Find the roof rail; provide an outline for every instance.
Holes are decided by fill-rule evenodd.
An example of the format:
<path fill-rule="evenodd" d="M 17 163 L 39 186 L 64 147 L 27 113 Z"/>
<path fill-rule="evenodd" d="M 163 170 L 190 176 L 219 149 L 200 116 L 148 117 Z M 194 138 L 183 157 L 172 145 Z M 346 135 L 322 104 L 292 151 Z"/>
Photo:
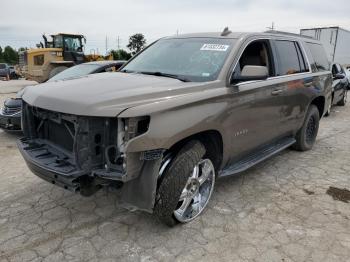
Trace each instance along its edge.
<path fill-rule="evenodd" d="M 299 34 L 292 33 L 288 32 L 281 31 L 271 30 L 267 30 L 269 31 L 265 31 L 264 33 L 277 34 L 287 35 L 292 36 L 304 38 L 314 39 L 313 37 Z"/>

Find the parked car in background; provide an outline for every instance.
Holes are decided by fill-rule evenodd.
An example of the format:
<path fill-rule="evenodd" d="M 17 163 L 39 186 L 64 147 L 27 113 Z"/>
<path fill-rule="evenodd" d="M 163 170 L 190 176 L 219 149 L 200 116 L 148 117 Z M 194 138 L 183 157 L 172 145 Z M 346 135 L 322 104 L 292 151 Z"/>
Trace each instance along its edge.
<path fill-rule="evenodd" d="M 10 66 L 9 68 L 8 64 L 4 63 L 0 63 L 0 78 L 5 78 L 6 80 L 10 80 Z"/>
<path fill-rule="evenodd" d="M 118 71 L 118 70 L 121 66 L 125 64 L 126 61 L 122 60 L 114 61 L 108 60 L 104 60 L 106 61 L 97 61 L 80 64 L 69 68 L 59 73 L 48 80 L 47 82 L 51 82 L 63 80 L 67 80 L 77 78 L 91 74 L 101 73 L 106 72 L 113 72 Z"/>
<path fill-rule="evenodd" d="M 347 101 L 347 94 L 349 86 L 349 81 L 346 74 L 345 69 L 339 64 L 334 63 L 336 64 L 332 64 L 332 74 L 333 78 L 332 89 L 332 93 L 331 102 L 327 110 L 326 115 L 327 117 L 331 112 L 331 107 L 336 105 L 341 106 L 345 106 L 345 105 Z"/>
<path fill-rule="evenodd" d="M 344 68 L 343 66 L 343 69 L 346 75 L 346 77 L 348 81 L 348 90 L 350 90 L 350 69 L 348 68 Z"/>
<path fill-rule="evenodd" d="M 98 61 L 86 63 L 74 66 L 67 69 L 56 75 L 46 82 L 54 82 L 58 81 L 69 80 L 87 75 L 92 74 L 107 72 L 115 72 L 127 61 L 119 60 L 117 61 Z M 4 107 L 0 111 L 0 127 L 6 130 L 11 131 L 17 131 L 21 130 L 21 117 L 22 101 L 21 97 L 22 95 L 22 91 L 20 91 L 15 98 L 11 98 L 7 99 L 4 103 Z M 34 88 L 40 88 L 40 85 L 38 85 Z"/>
<path fill-rule="evenodd" d="M 14 66 L 9 66 L 9 70 L 10 76 L 9 74 L 10 79 L 18 79 L 19 77 L 19 75 L 18 75 Z"/>
<path fill-rule="evenodd" d="M 149 46 L 135 56 L 115 74 L 97 74 L 59 83 L 46 83 L 40 87 L 30 87 L 23 93 L 23 126 L 24 138 L 18 141 L 18 147 L 32 172 L 50 183 L 86 196 L 91 196 L 106 185 L 121 189 L 121 199 L 125 207 L 154 213 L 161 221 L 170 226 L 191 221 L 199 216 L 205 209 L 213 193 L 216 179 L 239 173 L 291 146 L 300 151 L 310 150 L 315 143 L 320 121 L 330 100 L 332 79 L 328 61 L 323 46 L 316 40 L 295 35 L 270 33 L 233 33 L 226 28 L 223 32 L 180 35 L 160 39 Z"/>

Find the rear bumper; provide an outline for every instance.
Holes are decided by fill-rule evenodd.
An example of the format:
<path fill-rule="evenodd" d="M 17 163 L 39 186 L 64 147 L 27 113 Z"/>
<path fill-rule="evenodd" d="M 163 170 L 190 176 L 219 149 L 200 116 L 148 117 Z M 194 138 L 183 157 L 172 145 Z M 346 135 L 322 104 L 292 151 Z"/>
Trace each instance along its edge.
<path fill-rule="evenodd" d="M 20 131 L 21 129 L 21 112 L 18 112 L 12 115 L 7 115 L 3 114 L 2 110 L 0 110 L 0 127 L 6 130 L 13 131 Z"/>

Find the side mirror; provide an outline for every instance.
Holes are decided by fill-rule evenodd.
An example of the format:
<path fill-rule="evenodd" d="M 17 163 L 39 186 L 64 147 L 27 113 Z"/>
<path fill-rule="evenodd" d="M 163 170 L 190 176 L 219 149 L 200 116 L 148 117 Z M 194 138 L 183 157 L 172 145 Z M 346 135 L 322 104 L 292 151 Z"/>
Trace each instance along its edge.
<path fill-rule="evenodd" d="M 267 79 L 269 74 L 268 69 L 266 66 L 259 66 L 247 65 L 245 66 L 244 66 L 240 75 L 241 76 L 235 76 L 232 78 L 232 82 L 250 81 L 259 80 L 265 80 Z"/>
<path fill-rule="evenodd" d="M 345 75 L 343 74 L 338 74 L 340 73 L 336 74 L 333 76 L 334 81 L 335 80 L 338 80 L 346 78 L 345 77 Z"/>

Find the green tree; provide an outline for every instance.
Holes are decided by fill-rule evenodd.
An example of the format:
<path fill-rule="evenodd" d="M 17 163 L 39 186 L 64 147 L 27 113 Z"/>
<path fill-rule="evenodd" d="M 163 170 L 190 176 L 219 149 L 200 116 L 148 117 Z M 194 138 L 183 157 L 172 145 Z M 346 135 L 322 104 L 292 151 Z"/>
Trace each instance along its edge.
<path fill-rule="evenodd" d="M 13 47 L 7 46 L 4 48 L 3 55 L 3 59 L 6 63 L 11 64 L 17 64 L 18 62 L 18 55 L 17 51 L 12 48 Z"/>
<path fill-rule="evenodd" d="M 28 50 L 28 48 L 24 47 L 20 47 L 18 50 L 18 52 L 22 52 Z"/>
<path fill-rule="evenodd" d="M 3 50 L 1 46 L 0 47 L 0 63 L 4 63 L 5 62 L 3 58 Z"/>
<path fill-rule="evenodd" d="M 131 51 L 132 55 L 134 55 L 140 51 L 144 48 L 146 44 L 146 40 L 143 34 L 139 33 L 132 35 L 129 39 L 129 43 L 127 46 Z"/>
<path fill-rule="evenodd" d="M 118 49 L 120 50 L 112 50 L 111 52 L 113 56 L 113 59 L 116 60 L 129 60 L 131 58 L 131 54 L 126 51 L 122 49 Z"/>

